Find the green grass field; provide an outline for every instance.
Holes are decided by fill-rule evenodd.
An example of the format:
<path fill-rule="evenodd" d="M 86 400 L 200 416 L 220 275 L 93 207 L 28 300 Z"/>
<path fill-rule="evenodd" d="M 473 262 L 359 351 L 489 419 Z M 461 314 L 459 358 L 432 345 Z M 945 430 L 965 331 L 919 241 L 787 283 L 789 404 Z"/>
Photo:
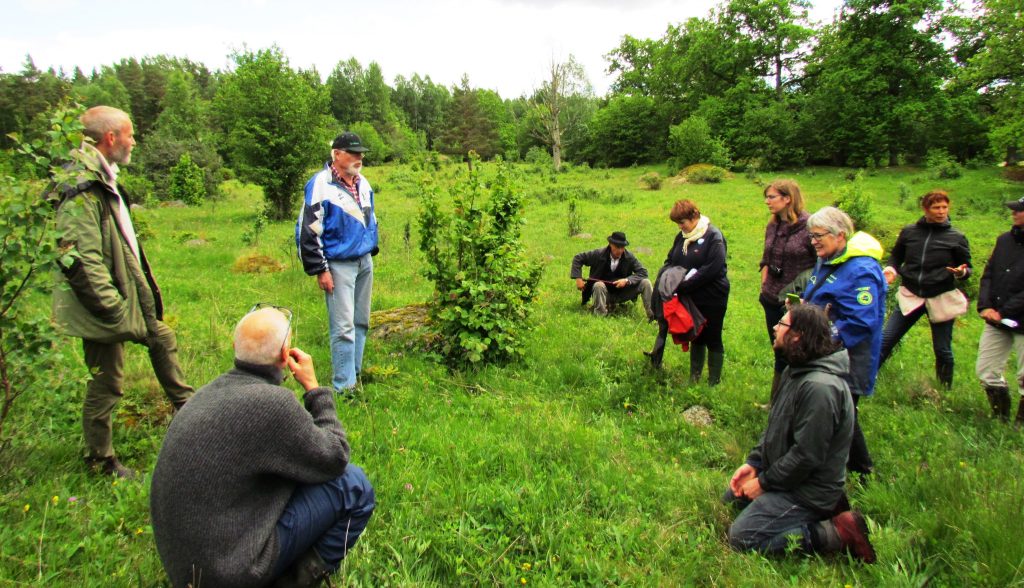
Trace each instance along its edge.
<path fill-rule="evenodd" d="M 361 541 L 334 579 L 338 585 L 391 586 L 503 585 L 988 586 L 1024 585 L 1024 434 L 990 420 L 984 394 L 972 375 L 981 322 L 972 311 L 955 328 L 956 377 L 952 391 L 936 393 L 928 328 L 918 324 L 880 374 L 876 395 L 861 403 L 861 422 L 879 472 L 869 486 L 849 485 L 850 499 L 869 519 L 880 562 L 866 567 L 841 558 L 770 559 L 733 553 L 723 539 L 733 515 L 718 498 L 765 424 L 772 361 L 758 300 L 758 264 L 767 214 L 758 184 L 740 174 L 714 186 L 667 181 L 660 191 L 642 190 L 639 177 L 654 168 L 572 171 L 556 175 L 523 166 L 519 180 L 529 197 L 523 236 L 529 256 L 544 268 L 522 362 L 451 374 L 413 340 L 371 340 L 365 362 L 377 372 L 356 401 L 338 404 L 338 412 L 350 436 L 353 461 L 364 467 L 377 489 L 378 509 Z M 140 482 L 118 482 L 85 474 L 79 421 L 82 389 L 19 399 L 11 419 L 11 443 L 0 455 L 0 586 L 159 586 L 165 584 L 148 517 L 148 482 L 170 414 L 141 347 L 130 348 L 126 393 L 115 423 L 115 446 L 125 464 L 147 473 Z M 331 378 L 323 296 L 295 259 L 292 222 L 270 223 L 255 248 L 241 245 L 259 209 L 258 191 L 231 183 L 224 199 L 198 208 L 149 208 L 135 213 L 179 340 L 185 372 L 197 387 L 231 366 L 230 334 L 237 319 L 257 300 L 289 306 L 295 311 L 296 344 L 313 355 L 322 383 Z M 656 330 L 636 307 L 602 320 L 583 311 L 568 270 L 573 253 L 603 245 L 606 234 L 623 229 L 652 275 L 660 266 L 678 228 L 666 216 L 677 198 L 693 199 L 727 237 L 732 291 L 725 329 L 726 365 L 722 386 L 688 385 L 688 357 L 669 348 L 662 373 L 651 372 L 641 351 L 651 346 Z M 923 169 L 878 170 L 863 181 L 874 198 L 873 232 L 889 248 L 901 226 L 917 219 L 916 197 L 935 187 L 951 191 L 953 220 L 970 238 L 978 277 L 997 235 L 1011 224 L 1002 201 L 1024 195 L 1024 188 L 1003 181 L 996 170 L 974 170 L 957 180 L 931 180 Z M 431 292 L 417 247 L 417 173 L 399 165 L 365 170 L 375 187 L 383 240 L 375 264 L 374 311 L 426 301 Z M 799 181 L 812 211 L 831 202 L 849 170 L 811 168 L 778 174 Z M 574 185 L 592 189 L 581 203 L 584 237 L 568 237 L 567 204 L 549 195 Z M 255 252 L 274 258 L 285 268 L 277 273 L 234 273 L 237 258 Z M 84 379 L 78 340 L 67 340 L 66 379 Z M 696 404 L 708 408 L 715 422 L 703 429 L 685 423 L 682 412 Z M 406 223 L 413 227 L 410 244 L 403 239 Z"/>

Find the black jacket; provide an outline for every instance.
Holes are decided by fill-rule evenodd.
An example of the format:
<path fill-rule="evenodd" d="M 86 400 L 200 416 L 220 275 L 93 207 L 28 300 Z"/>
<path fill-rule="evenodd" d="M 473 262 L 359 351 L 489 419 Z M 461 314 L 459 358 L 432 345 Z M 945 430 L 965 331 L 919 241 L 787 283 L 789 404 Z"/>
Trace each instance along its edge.
<path fill-rule="evenodd" d="M 572 279 L 582 278 L 582 266 L 590 266 L 588 278 L 610 281 L 615 281 L 626 278 L 631 286 L 635 286 L 648 277 L 648 272 L 638 259 L 629 250 L 624 250 L 615 271 L 611 271 L 611 252 L 610 247 L 604 247 L 576 254 L 572 261 L 570 275 Z M 585 286 L 583 292 L 583 303 L 588 302 L 592 294 L 593 282 L 588 282 Z"/>
<path fill-rule="evenodd" d="M 1018 327 L 1013 329 L 1002 324 L 996 326 L 1024 334 L 1024 229 L 1015 227 L 998 237 L 991 256 L 985 267 L 981 280 L 977 308 L 979 312 L 988 308 L 996 309 L 1004 319 L 1008 318 L 1017 321 Z"/>
<path fill-rule="evenodd" d="M 951 225 L 948 220 L 942 224 L 928 223 L 923 217 L 914 224 L 908 225 L 902 229 L 890 254 L 889 263 L 901 277 L 902 285 L 919 297 L 930 298 L 955 289 L 956 285 L 954 277 L 946 268 L 966 264 L 969 270 L 966 277 L 970 275 L 971 255 L 968 241 L 965 235 Z"/>
<path fill-rule="evenodd" d="M 843 493 L 846 465 L 854 428 L 854 408 L 848 386 L 843 376 L 849 369 L 848 352 L 844 349 L 799 366 L 790 366 L 783 372 L 776 399 L 769 414 L 768 423 L 759 443 L 748 455 L 747 463 L 757 470 L 759 482 L 765 491 L 783 491 L 792 493 L 803 505 L 823 513 L 830 513 Z"/>
<path fill-rule="evenodd" d="M 676 291 L 680 295 L 689 296 L 698 307 L 706 308 L 711 307 L 721 308 L 727 306 L 730 284 L 727 277 L 726 242 L 721 232 L 714 225 L 709 225 L 703 237 L 690 244 L 685 255 L 683 251 L 684 236 L 678 232 L 666 259 L 666 265 L 674 265 L 697 270 L 690 278 L 681 281 Z"/>

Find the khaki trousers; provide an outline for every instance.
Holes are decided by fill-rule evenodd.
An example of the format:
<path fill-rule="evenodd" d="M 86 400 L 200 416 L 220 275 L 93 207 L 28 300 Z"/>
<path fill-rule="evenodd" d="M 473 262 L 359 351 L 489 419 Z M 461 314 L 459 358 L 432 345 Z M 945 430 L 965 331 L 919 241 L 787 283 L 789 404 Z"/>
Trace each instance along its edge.
<path fill-rule="evenodd" d="M 595 283 L 592 290 L 593 312 L 601 316 L 607 315 L 610 309 L 610 305 L 635 300 L 638 296 L 642 300 L 647 318 L 653 318 L 651 303 L 653 288 L 651 282 L 647 279 L 643 279 L 637 284 L 619 289 L 600 282 Z"/>
<path fill-rule="evenodd" d="M 82 339 L 84 358 L 91 375 L 83 405 L 83 433 L 89 457 L 104 458 L 113 456 L 112 437 L 112 413 L 123 395 L 124 365 L 124 343 L 105 343 Z M 155 326 L 143 344 L 147 346 L 154 373 L 171 403 L 177 408 L 184 404 L 195 390 L 186 383 L 178 361 L 176 338 L 173 330 L 161 321 L 155 321 Z"/>
<path fill-rule="evenodd" d="M 976 373 L 983 386 L 993 388 L 1008 387 L 1004 374 L 1007 360 L 1012 349 L 1017 354 L 1017 369 L 1016 376 L 1017 384 L 1020 394 L 1024 397 L 1024 334 L 1014 332 L 996 327 L 986 323 L 980 338 L 976 366 Z"/>

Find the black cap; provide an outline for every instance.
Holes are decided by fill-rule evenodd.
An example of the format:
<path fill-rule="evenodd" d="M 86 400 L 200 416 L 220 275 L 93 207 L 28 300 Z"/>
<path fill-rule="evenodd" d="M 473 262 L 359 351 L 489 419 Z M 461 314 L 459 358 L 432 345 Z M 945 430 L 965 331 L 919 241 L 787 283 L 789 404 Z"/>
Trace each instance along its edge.
<path fill-rule="evenodd" d="M 1015 201 L 1006 202 L 1005 206 L 1014 211 L 1019 212 L 1024 211 L 1024 197 L 1022 197 Z"/>
<path fill-rule="evenodd" d="M 607 239 L 608 243 L 616 245 L 621 247 L 625 247 L 629 245 L 629 243 L 624 232 L 616 231 L 611 234 Z"/>
<path fill-rule="evenodd" d="M 335 138 L 332 144 L 332 149 L 336 149 L 350 152 L 361 153 L 371 151 L 367 147 L 363 146 L 360 137 L 354 133 L 350 132 L 345 132 Z"/>

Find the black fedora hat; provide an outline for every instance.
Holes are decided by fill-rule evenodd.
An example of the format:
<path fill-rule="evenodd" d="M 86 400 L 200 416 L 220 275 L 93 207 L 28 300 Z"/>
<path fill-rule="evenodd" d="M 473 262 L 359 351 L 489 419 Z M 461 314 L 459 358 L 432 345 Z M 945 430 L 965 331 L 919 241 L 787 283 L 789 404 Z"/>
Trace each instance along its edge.
<path fill-rule="evenodd" d="M 1005 206 L 1014 211 L 1019 212 L 1024 211 L 1024 196 L 1019 199 L 1014 201 L 1006 202 Z"/>
<path fill-rule="evenodd" d="M 607 238 L 608 243 L 616 245 L 621 247 L 625 247 L 629 245 L 629 243 L 624 232 L 619 231 L 615 231 L 609 236 Z"/>

